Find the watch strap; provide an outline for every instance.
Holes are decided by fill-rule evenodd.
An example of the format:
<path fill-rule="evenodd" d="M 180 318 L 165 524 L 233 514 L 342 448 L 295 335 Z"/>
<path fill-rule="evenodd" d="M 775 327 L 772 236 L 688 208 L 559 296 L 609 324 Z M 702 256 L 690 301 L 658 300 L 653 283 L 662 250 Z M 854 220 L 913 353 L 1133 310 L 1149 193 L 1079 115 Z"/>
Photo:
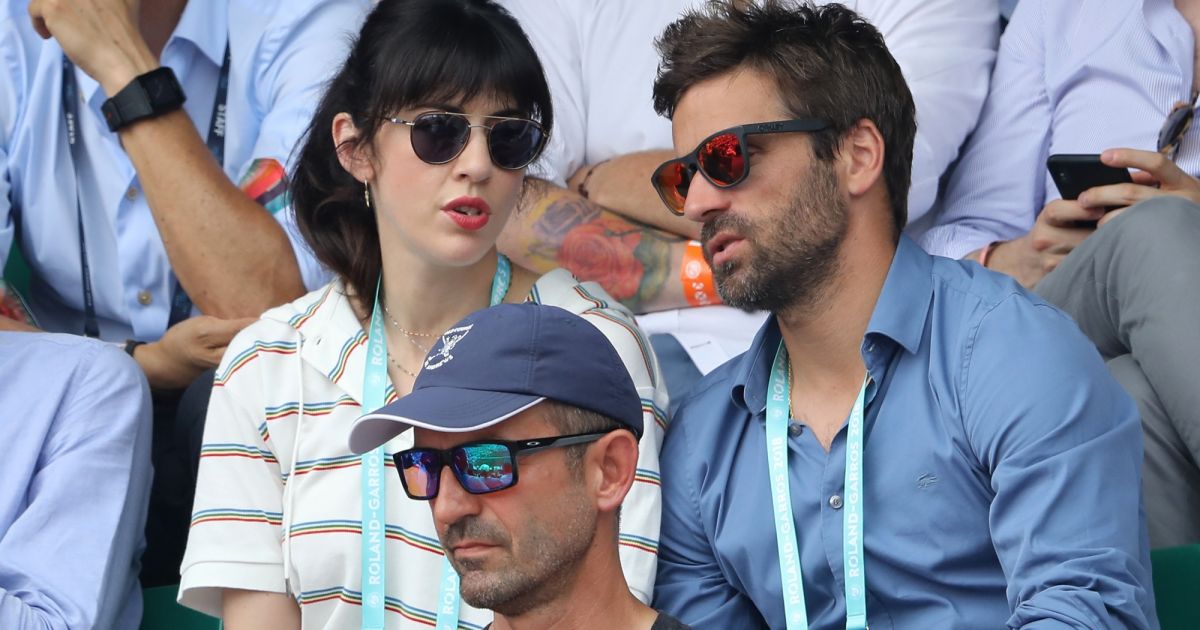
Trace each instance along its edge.
<path fill-rule="evenodd" d="M 187 100 L 183 90 L 171 68 L 163 66 L 138 76 L 116 94 L 104 102 L 101 109 L 109 129 L 114 132 L 139 120 L 158 116 L 179 108 Z"/>
<path fill-rule="evenodd" d="M 124 344 L 124 350 L 129 356 L 133 357 L 135 351 L 137 347 L 145 344 L 145 342 L 132 339 L 128 339 Z"/>

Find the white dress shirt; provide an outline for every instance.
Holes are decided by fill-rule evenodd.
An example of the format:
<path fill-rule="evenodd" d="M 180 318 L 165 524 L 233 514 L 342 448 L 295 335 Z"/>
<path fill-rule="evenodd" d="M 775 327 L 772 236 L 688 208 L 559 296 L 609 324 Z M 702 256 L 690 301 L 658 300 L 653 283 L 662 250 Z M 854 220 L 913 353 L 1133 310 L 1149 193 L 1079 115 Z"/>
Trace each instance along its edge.
<path fill-rule="evenodd" d="M 14 240 L 19 242 L 31 268 L 30 307 L 43 330 L 78 334 L 83 332 L 83 301 L 74 173 L 77 173 L 96 311 L 102 339 L 158 339 L 166 329 L 175 278 L 133 165 L 99 112 L 106 96 L 97 82 L 76 68 L 81 101 L 79 125 L 86 159 L 73 167 L 65 132 L 61 87 L 63 51 L 55 40 L 41 40 L 32 30 L 25 0 L 4 0 L 0 26 L 0 158 L 0 262 L 6 260 Z M 272 159 L 285 165 L 306 127 L 326 79 L 344 58 L 348 34 L 356 31 L 369 3 L 364 0 L 265 0 L 253 3 L 229 0 L 195 0 L 188 3 L 161 56 L 162 64 L 173 69 L 187 96 L 183 109 L 204 137 L 211 123 L 218 75 L 228 39 L 232 61 L 227 99 L 224 171 L 236 183 L 255 159 Z M 307 285 L 316 287 L 326 281 L 314 259 L 298 238 L 289 208 L 275 215 L 289 233 Z"/>
<path fill-rule="evenodd" d="M 545 156 L 530 172 L 562 184 L 581 166 L 636 151 L 672 148 L 670 121 L 655 114 L 650 96 L 660 58 L 652 43 L 684 10 L 703 6 L 701 0 L 500 0 L 523 24 L 540 57 L 550 83 L 555 111 L 555 126 Z M 879 28 L 903 72 L 915 99 L 918 123 L 909 205 L 910 235 L 920 234 L 927 222 L 921 220 L 935 199 L 940 175 L 957 156 L 958 149 L 974 126 L 987 91 L 988 76 L 994 59 L 999 20 L 998 0 L 851 0 L 845 3 Z M 746 349 L 765 316 L 717 306 L 641 315 L 637 321 L 648 333 L 674 333 L 703 373 Z"/>

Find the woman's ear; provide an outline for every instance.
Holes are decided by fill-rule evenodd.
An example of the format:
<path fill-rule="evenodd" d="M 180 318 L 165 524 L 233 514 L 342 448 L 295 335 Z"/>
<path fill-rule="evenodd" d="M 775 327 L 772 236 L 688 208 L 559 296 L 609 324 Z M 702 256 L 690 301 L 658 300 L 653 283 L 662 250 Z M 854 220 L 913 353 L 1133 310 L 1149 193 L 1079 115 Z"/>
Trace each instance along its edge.
<path fill-rule="evenodd" d="M 592 450 L 595 455 L 593 469 L 596 473 L 594 486 L 596 506 L 601 512 L 615 511 L 619 508 L 634 482 L 639 452 L 639 446 L 636 438 L 630 431 L 618 430 L 609 433 L 598 441 L 596 447 Z"/>
<path fill-rule="evenodd" d="M 360 132 L 348 113 L 343 112 L 336 115 L 332 123 L 331 131 L 340 164 L 353 177 L 357 180 L 365 183 L 374 179 L 374 167 L 370 155 L 370 147 L 358 142 Z"/>

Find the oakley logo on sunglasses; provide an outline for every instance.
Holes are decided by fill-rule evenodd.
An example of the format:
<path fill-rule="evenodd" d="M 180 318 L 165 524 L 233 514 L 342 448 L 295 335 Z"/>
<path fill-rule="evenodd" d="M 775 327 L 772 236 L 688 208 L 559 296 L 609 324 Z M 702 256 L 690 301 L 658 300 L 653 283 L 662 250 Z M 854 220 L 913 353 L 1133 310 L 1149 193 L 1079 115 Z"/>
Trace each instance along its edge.
<path fill-rule="evenodd" d="M 682 216 L 690 186 L 697 171 L 712 185 L 719 188 L 730 188 L 746 180 L 750 168 L 746 146 L 746 135 L 791 132 L 813 132 L 823 130 L 830 126 L 825 120 L 802 118 L 789 120 L 753 123 L 722 130 L 706 138 L 689 154 L 663 163 L 652 175 L 651 183 L 668 209 L 674 214 Z"/>
<path fill-rule="evenodd" d="M 439 368 L 455 358 L 450 354 L 453 349 L 470 331 L 474 325 L 467 325 L 467 326 L 450 329 L 441 336 L 440 344 L 427 358 L 424 365 L 424 369 L 429 370 L 434 370 Z"/>

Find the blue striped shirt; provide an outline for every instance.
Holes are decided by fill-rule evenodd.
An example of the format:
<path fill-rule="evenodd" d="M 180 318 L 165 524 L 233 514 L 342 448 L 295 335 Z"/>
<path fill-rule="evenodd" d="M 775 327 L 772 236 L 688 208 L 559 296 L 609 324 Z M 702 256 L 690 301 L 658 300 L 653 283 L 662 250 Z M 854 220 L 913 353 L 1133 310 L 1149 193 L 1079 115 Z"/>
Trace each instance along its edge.
<path fill-rule="evenodd" d="M 1108 148 L 1127 147 L 1155 151 L 1158 132 L 1176 102 L 1189 100 L 1192 87 L 1194 43 L 1192 30 L 1170 0 L 1021 0 L 1003 36 L 989 95 L 976 128 L 947 184 L 936 226 L 923 236 L 920 243 L 931 253 L 959 258 L 993 241 L 1010 240 L 1027 234 L 1045 204 L 1060 197 L 1044 166 L 1049 155 L 1059 153 L 1099 153 Z M 1176 162 L 1188 173 L 1200 175 L 1200 125 L 1193 125 L 1183 140 Z"/>

